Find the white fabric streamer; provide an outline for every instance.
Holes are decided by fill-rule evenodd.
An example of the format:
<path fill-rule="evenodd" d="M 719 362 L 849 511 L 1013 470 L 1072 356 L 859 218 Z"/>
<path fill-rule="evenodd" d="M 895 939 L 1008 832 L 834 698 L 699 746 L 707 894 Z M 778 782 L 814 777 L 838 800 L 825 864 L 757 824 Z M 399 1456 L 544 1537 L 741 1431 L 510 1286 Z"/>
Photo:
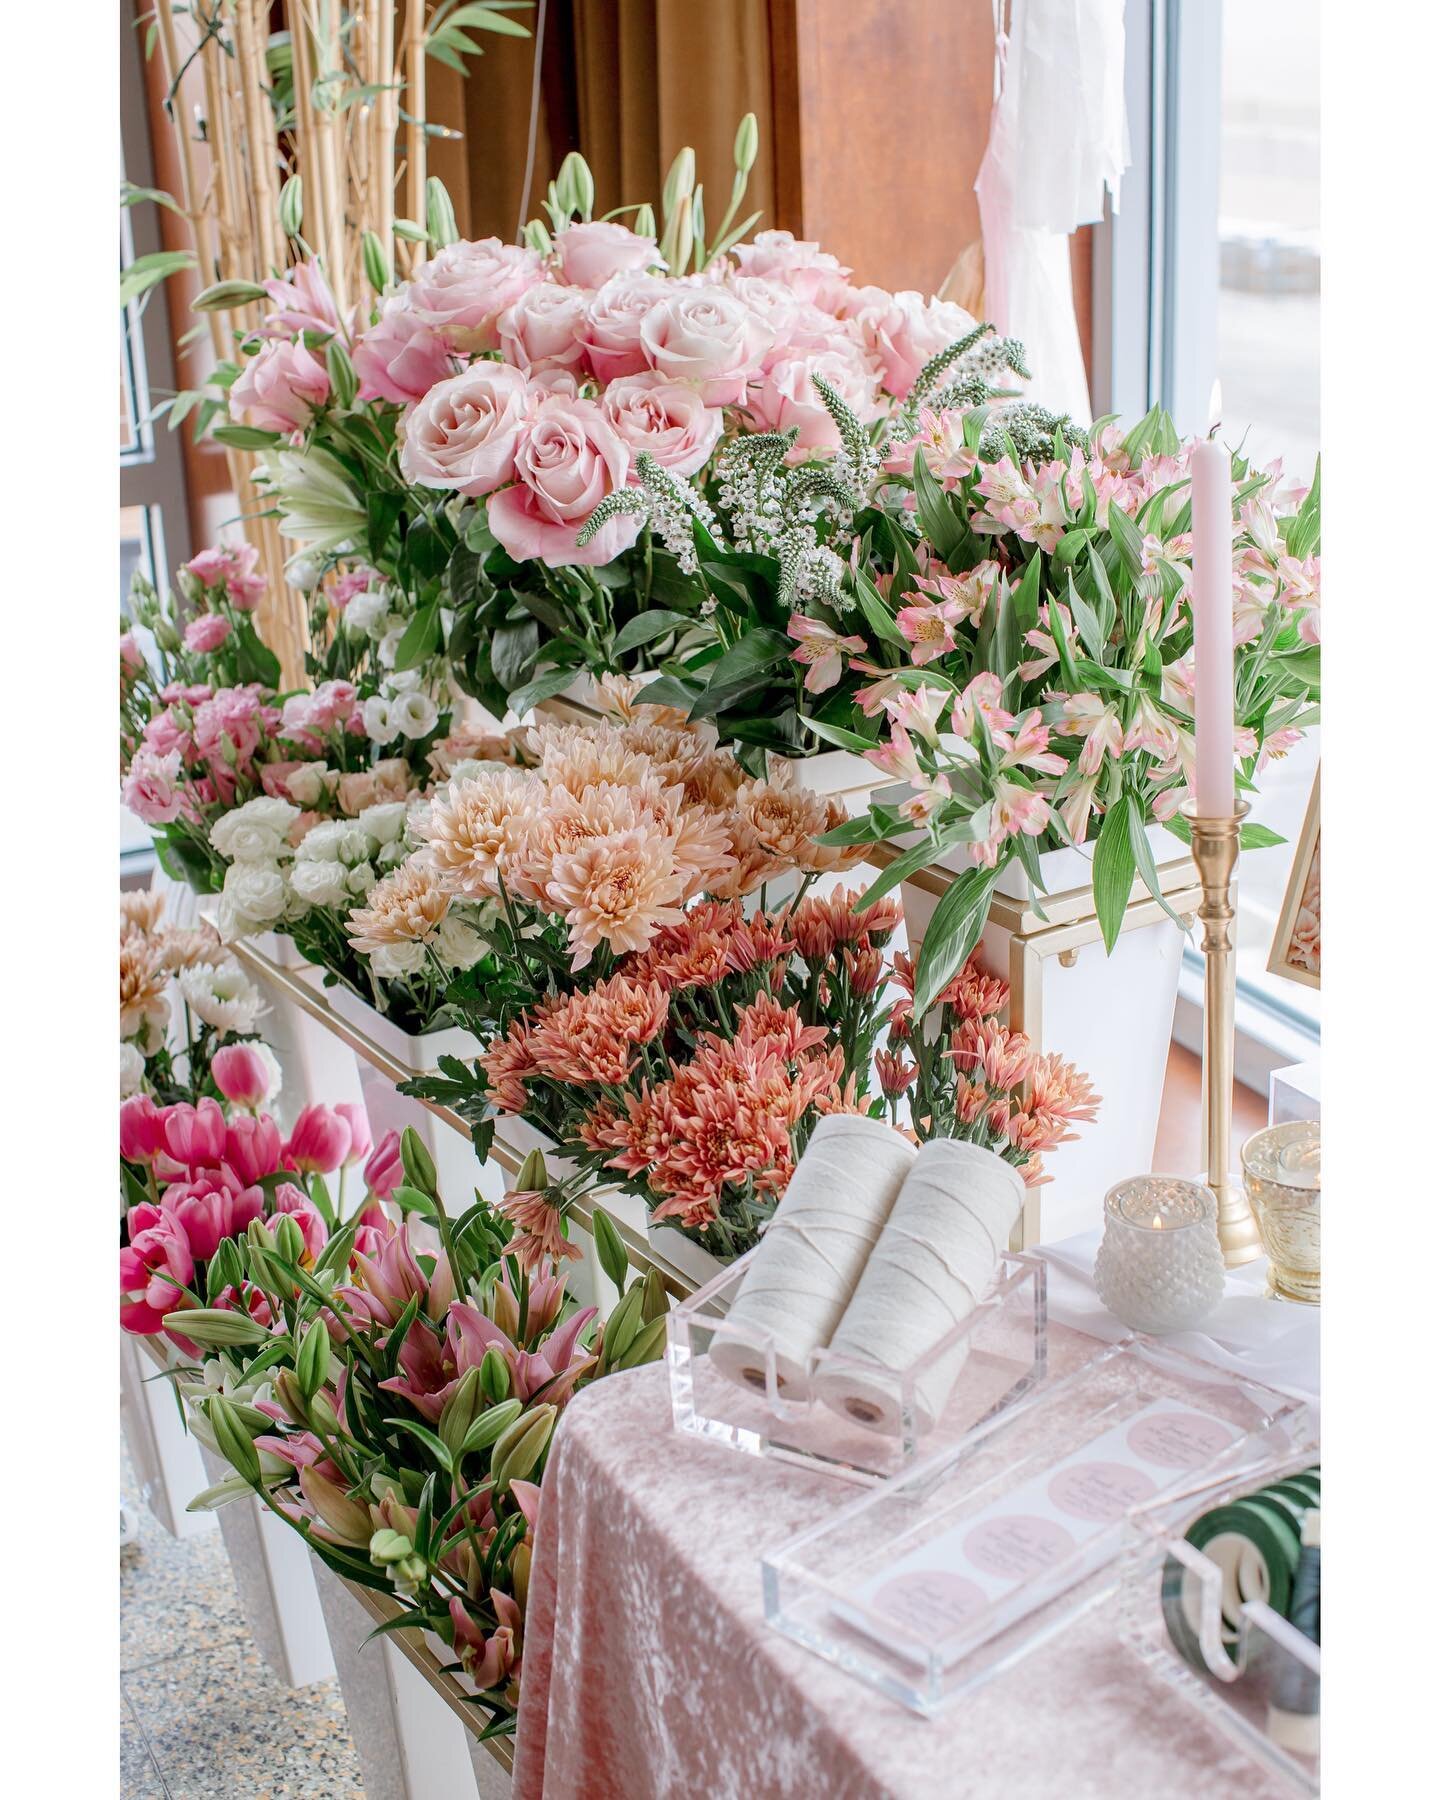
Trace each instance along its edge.
<path fill-rule="evenodd" d="M 777 1391 L 788 1402 L 810 1398 L 809 1363 L 814 1352 L 830 1340 L 917 1155 L 912 1145 L 888 1124 L 864 1116 L 841 1114 L 820 1119 L 734 1300 L 708 1351 L 712 1364 L 736 1384 L 758 1392 L 766 1388 L 767 1351 L 773 1350 Z"/>
<path fill-rule="evenodd" d="M 813 1388 L 818 1397 L 845 1419 L 891 1434 L 900 1429 L 905 1371 L 933 1350 L 963 1321 L 986 1292 L 1023 1200 L 1024 1184 L 1018 1172 L 990 1150 L 953 1140 L 935 1139 L 922 1146 L 828 1348 L 818 1359 Z M 930 1430 L 941 1415 L 968 1355 L 969 1338 L 962 1338 L 914 1380 L 911 1398 L 920 1430 Z"/>

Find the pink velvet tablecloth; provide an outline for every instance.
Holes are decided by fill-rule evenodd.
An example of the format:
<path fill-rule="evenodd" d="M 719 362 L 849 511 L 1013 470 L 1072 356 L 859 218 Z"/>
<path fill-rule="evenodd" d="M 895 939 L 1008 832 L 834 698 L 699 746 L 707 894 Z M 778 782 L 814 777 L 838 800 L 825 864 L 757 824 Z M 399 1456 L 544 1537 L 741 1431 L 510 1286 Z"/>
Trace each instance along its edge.
<path fill-rule="evenodd" d="M 852 1498 L 856 1490 L 829 1477 L 736 1452 L 673 1431 L 665 1368 L 656 1365 L 599 1382 L 568 1406 L 549 1464 L 530 1588 L 513 1800 L 869 1800 L 879 1796 L 955 1800 L 1194 1800 L 1201 1796 L 1277 1797 L 1288 1792 L 1141 1664 L 1105 1623 L 1103 1609 L 932 1721 L 920 1719 L 777 1634 L 764 1623 L 758 1555 Z"/>

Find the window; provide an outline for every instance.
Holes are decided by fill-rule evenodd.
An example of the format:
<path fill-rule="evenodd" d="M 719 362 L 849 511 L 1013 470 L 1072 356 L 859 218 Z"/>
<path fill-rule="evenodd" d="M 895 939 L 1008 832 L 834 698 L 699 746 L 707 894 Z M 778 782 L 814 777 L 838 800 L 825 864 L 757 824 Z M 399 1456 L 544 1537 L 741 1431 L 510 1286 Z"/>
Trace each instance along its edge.
<path fill-rule="evenodd" d="M 1136 416 L 1158 400 L 1189 434 L 1206 428 L 1214 381 L 1221 386 L 1224 437 L 1261 465 L 1283 458 L 1287 481 L 1310 481 L 1320 439 L 1320 65 L 1317 11 L 1308 0 L 1126 0 L 1126 95 L 1132 153 L 1118 211 L 1100 230 L 1096 256 L 1094 408 Z M 1299 749 L 1262 770 L 1250 816 L 1285 836 L 1283 847 L 1245 853 L 1241 867 L 1237 929 L 1240 1022 L 1252 1036 L 1294 1044 L 1294 1029 L 1317 1031 L 1319 994 L 1268 974 L 1265 965 L 1321 747 L 1316 730 Z"/>

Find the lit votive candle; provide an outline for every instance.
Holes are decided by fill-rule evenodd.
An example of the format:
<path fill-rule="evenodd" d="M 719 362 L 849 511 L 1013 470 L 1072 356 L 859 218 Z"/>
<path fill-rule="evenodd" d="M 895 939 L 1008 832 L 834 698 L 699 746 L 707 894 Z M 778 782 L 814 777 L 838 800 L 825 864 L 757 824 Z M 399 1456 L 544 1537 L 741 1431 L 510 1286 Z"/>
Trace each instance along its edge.
<path fill-rule="evenodd" d="M 1216 1230 L 1216 1203 L 1209 1189 L 1199 1183 L 1165 1175 L 1134 1176 L 1116 1185 L 1106 1196 L 1104 1233 L 1094 1268 L 1097 1291 L 1107 1308 L 1130 1327 L 1152 1335 L 1189 1329 L 1201 1323 L 1218 1305 L 1224 1290 L 1224 1261 Z"/>

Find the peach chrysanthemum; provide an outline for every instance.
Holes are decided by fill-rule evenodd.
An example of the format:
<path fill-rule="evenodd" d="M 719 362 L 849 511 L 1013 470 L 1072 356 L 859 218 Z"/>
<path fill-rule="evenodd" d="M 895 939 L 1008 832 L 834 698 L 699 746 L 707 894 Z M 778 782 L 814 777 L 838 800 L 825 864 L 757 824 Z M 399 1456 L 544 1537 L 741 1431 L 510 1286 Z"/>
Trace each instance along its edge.
<path fill-rule="evenodd" d="M 447 890 L 479 898 L 493 897 L 498 891 L 497 872 L 520 838 L 538 796 L 532 777 L 507 770 L 490 773 L 454 785 L 433 799 L 420 833 L 428 844 L 441 883 Z"/>
<path fill-rule="evenodd" d="M 863 858 L 865 846 L 836 847 L 817 844 L 816 838 L 849 818 L 843 802 L 835 798 L 827 799 L 798 784 L 790 764 L 782 764 L 770 780 L 745 782 L 736 796 L 736 808 L 743 820 L 753 829 L 763 847 L 782 864 L 817 873 L 826 873 L 855 866 Z"/>
<path fill-rule="evenodd" d="M 494 1044 L 476 1060 L 485 1074 L 491 1099 L 499 1110 L 514 1113 L 524 1112 L 528 1097 L 523 1078 L 536 1073 L 537 1066 L 530 1044 L 532 1026 L 520 1018 L 513 1022 L 506 1036 Z"/>
<path fill-rule="evenodd" d="M 635 828 L 607 838 L 592 839 L 580 845 L 574 854 L 557 860 L 547 891 L 569 923 L 573 970 L 587 966 L 602 941 L 618 952 L 644 949 L 659 926 L 678 923 L 683 915 L 678 905 L 686 886 L 685 873 L 677 869 L 669 840 L 658 840 L 644 828 Z"/>
<path fill-rule="evenodd" d="M 167 976 L 155 946 L 137 933 L 123 940 L 120 946 L 119 966 L 120 984 L 120 1035 L 122 1039 L 137 1038 L 143 1042 L 162 1038 L 169 1020 L 169 1004 L 165 992 Z"/>
<path fill-rule="evenodd" d="M 635 1047 L 652 1041 L 665 1027 L 669 1006 L 668 996 L 657 981 L 639 981 L 618 974 L 587 992 L 576 992 L 557 1004 L 529 1035 L 528 1048 L 539 1073 L 568 1084 L 620 1084 L 633 1068 Z"/>
<path fill-rule="evenodd" d="M 544 1192 L 530 1190 L 510 1192 L 500 1201 L 498 1209 L 516 1229 L 506 1248 L 530 1274 L 543 1271 L 547 1264 L 558 1264 L 562 1259 L 577 1260 L 582 1256 L 581 1250 L 563 1235 L 562 1216 L 557 1204 Z"/>
<path fill-rule="evenodd" d="M 218 967 L 229 960 L 229 953 L 214 929 L 206 923 L 190 929 L 171 928 L 161 931 L 155 941 L 162 966 L 168 971 L 174 973 L 197 967 Z"/>
<path fill-rule="evenodd" d="M 450 907 L 451 895 L 442 887 L 437 870 L 426 860 L 412 858 L 373 887 L 366 905 L 349 913 L 349 942 L 357 950 L 368 955 L 387 947 L 408 943 L 428 944 L 436 935 Z"/>
<path fill-rule="evenodd" d="M 132 933 L 148 936 L 157 931 L 163 922 L 166 906 L 164 893 L 152 890 L 137 890 L 120 893 L 119 898 L 120 932 L 122 939 Z"/>
<path fill-rule="evenodd" d="M 634 785 L 650 772 L 645 757 L 630 746 L 622 730 L 612 725 L 545 724 L 531 728 L 527 741 L 528 751 L 535 761 L 544 787 L 551 789 L 563 787 L 579 797 L 587 788 L 609 783 L 618 786 Z"/>

